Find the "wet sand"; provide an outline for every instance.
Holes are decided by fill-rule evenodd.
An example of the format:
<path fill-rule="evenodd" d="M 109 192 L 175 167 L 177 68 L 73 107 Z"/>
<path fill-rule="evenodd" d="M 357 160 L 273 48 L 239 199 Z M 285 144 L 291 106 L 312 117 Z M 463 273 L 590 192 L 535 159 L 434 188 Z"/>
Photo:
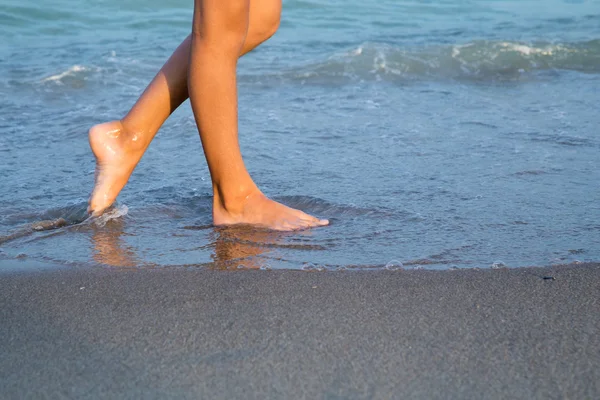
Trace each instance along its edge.
<path fill-rule="evenodd" d="M 186 269 L 121 271 L 106 269 L 46 269 L 31 265 L 34 271 L 25 271 L 22 267 L 0 274 L 0 391 L 1 398 L 270 398 L 377 399 L 402 398 L 598 398 L 600 394 L 600 264 L 590 264 L 506 270 L 318 272 L 284 271 L 219 271 Z"/>

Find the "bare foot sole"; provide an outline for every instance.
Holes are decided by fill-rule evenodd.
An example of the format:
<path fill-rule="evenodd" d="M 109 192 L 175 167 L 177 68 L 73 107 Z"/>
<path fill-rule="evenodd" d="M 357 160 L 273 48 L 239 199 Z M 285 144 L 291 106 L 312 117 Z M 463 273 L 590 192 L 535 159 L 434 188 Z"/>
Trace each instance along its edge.
<path fill-rule="evenodd" d="M 101 215 L 115 200 L 119 193 L 125 185 L 144 152 L 137 149 L 133 150 L 129 144 L 131 140 L 125 131 L 120 121 L 113 121 L 93 126 L 89 132 L 89 138 L 90 146 L 96 158 L 95 185 L 89 200 L 88 212 L 95 216 Z"/>
<path fill-rule="evenodd" d="M 286 206 L 282 204 L 269 199 L 258 190 L 246 197 L 243 203 L 237 208 L 235 212 L 228 211 L 216 198 L 213 203 L 213 221 L 215 226 L 242 224 L 248 224 L 276 230 L 285 231 L 297 230 L 328 225 L 329 221 L 325 219 L 319 219 L 303 212 Z"/>

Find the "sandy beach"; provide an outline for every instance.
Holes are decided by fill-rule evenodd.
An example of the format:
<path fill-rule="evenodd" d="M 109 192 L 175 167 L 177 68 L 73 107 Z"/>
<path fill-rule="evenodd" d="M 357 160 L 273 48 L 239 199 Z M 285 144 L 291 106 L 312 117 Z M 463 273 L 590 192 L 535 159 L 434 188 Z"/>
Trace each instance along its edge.
<path fill-rule="evenodd" d="M 600 400 L 600 111 L 600 1 L 367 1 L 253 0 L 231 10 L 218 1 L 140 1 L 5 0 L 0 2 L 0 299 L 0 400 L 25 399 L 527 399 Z M 248 193 L 256 185 L 268 198 L 331 223 L 318 229 L 274 230 L 270 228 L 304 228 L 305 218 Z M 227 51 L 236 36 L 241 53 Z M 186 38 L 199 27 L 203 33 L 192 42 Z M 227 27 L 247 23 L 246 33 Z M 101 215 L 90 218 L 89 206 Z"/>
<path fill-rule="evenodd" d="M 600 264 L 494 270 L 321 272 L 281 271 L 214 271 L 202 269 L 167 269 L 123 271 L 107 269 L 46 269 L 35 266 L 27 272 L 25 260 L 17 269 L 0 274 L 0 354 L 0 392 L 3 398 L 317 398 L 329 399 L 450 398 L 597 398 L 600 394 Z"/>

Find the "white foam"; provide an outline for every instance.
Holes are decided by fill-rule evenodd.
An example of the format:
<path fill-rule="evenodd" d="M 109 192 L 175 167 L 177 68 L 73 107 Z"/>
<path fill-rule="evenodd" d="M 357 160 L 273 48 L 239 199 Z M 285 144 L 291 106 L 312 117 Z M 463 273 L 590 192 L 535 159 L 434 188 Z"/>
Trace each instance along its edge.
<path fill-rule="evenodd" d="M 353 56 L 358 56 L 362 54 L 363 52 L 363 46 L 359 46 L 359 47 L 355 49 L 348 52 L 348 55 Z"/>
<path fill-rule="evenodd" d="M 452 50 L 451 55 L 452 58 L 456 58 L 461 54 L 461 50 L 466 48 L 473 47 L 474 45 L 474 43 L 465 43 L 467 44 L 456 45 L 452 46 Z"/>
<path fill-rule="evenodd" d="M 55 82 L 60 83 L 62 83 L 60 81 L 64 78 L 68 76 L 71 76 L 79 72 L 85 72 L 90 70 L 90 68 L 84 66 L 78 65 L 74 65 L 65 71 L 58 74 L 47 77 L 41 80 L 41 82 L 57 81 Z"/>
<path fill-rule="evenodd" d="M 549 45 L 542 47 L 536 47 L 515 43 L 506 42 L 502 42 L 498 44 L 507 51 L 515 51 L 527 56 L 536 54 L 539 55 L 546 55 L 548 56 L 553 55 L 557 52 L 573 52 L 577 50 L 573 49 L 568 49 L 561 45 Z"/>
<path fill-rule="evenodd" d="M 305 271 L 310 271 L 314 272 L 316 271 L 321 272 L 326 271 L 326 268 L 324 266 L 318 265 L 308 262 L 303 265 L 301 269 Z"/>

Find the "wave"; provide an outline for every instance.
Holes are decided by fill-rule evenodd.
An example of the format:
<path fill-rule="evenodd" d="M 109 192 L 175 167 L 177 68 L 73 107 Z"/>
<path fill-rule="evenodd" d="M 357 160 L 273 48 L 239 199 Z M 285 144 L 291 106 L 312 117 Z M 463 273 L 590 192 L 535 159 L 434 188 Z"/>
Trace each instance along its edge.
<path fill-rule="evenodd" d="M 125 205 L 115 205 L 111 207 L 99 217 L 90 217 L 87 211 L 87 203 L 81 203 L 74 205 L 55 208 L 36 213 L 16 215 L 11 216 L 10 219 L 27 221 L 8 234 L 0 234 L 0 244 L 4 245 L 8 242 L 27 237 L 39 232 L 52 231 L 88 223 L 93 224 L 98 227 L 103 227 L 111 220 L 120 218 L 128 214 L 128 207 Z"/>
<path fill-rule="evenodd" d="M 400 47 L 378 43 L 365 43 L 342 52 L 331 55 L 327 59 L 308 64 L 290 67 L 281 71 L 272 71 L 257 73 L 241 73 L 239 79 L 241 83 L 264 84 L 295 83 L 321 85 L 336 85 L 367 81 L 382 81 L 401 82 L 432 79 L 444 80 L 448 79 L 470 81 L 517 81 L 531 79 L 536 72 L 551 71 L 573 71 L 593 74 L 600 73 L 600 39 L 582 42 L 566 43 L 499 41 L 483 40 L 454 45 L 442 45 L 416 48 Z M 51 86 L 80 88 L 93 81 L 103 80 L 115 72 L 96 66 L 77 64 L 36 81 L 36 83 Z"/>
<path fill-rule="evenodd" d="M 435 46 L 418 49 L 402 48 L 376 43 L 366 43 L 343 53 L 333 55 L 324 61 L 290 69 L 281 73 L 266 76 L 277 80 L 315 84 L 340 83 L 362 81 L 397 81 L 429 78 L 440 79 L 477 80 L 519 80 L 536 71 L 561 70 L 589 73 L 600 73 L 600 39 L 574 43 L 550 43 L 544 42 L 526 43 L 506 41 L 477 41 L 456 45 Z M 241 78 L 247 81 L 263 81 L 264 76 L 252 76 L 248 75 Z"/>

